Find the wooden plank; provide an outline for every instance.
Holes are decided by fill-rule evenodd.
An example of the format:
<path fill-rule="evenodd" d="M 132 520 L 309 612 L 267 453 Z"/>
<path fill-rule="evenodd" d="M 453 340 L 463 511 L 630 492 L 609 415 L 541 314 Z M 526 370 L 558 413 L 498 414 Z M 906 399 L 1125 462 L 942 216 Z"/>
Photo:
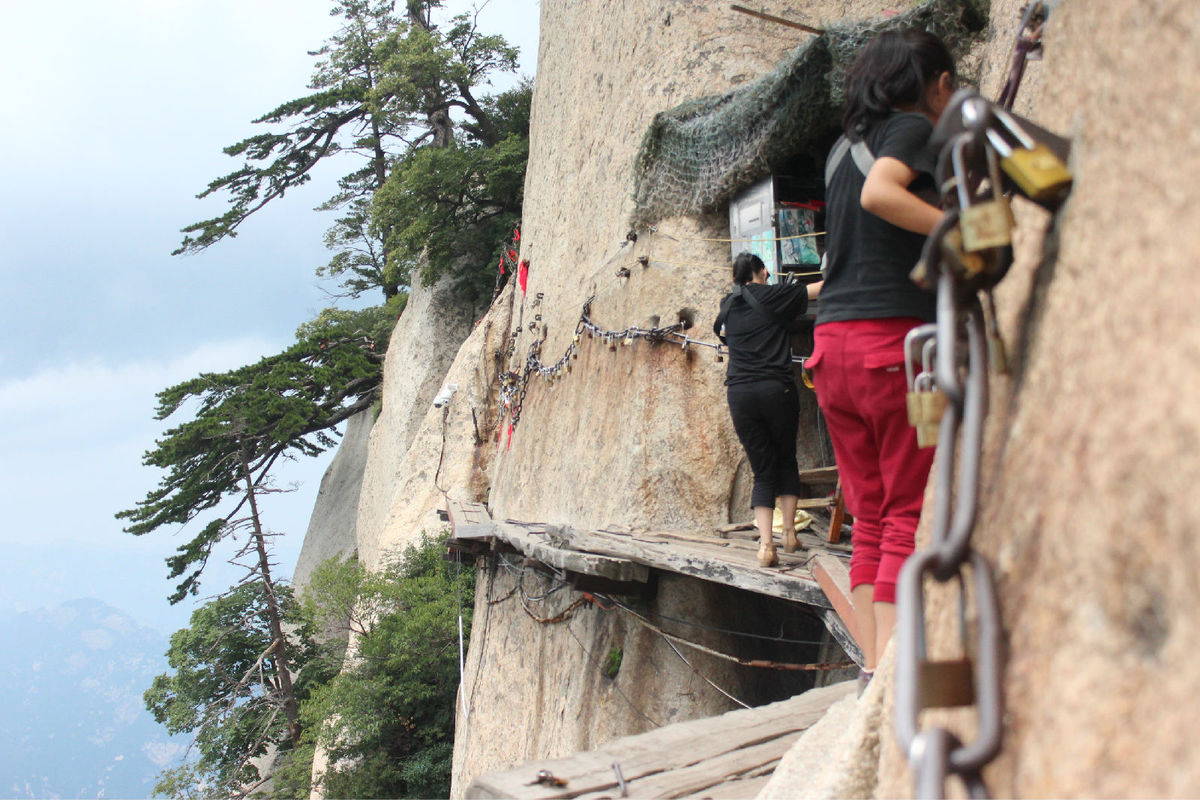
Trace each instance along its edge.
<path fill-rule="evenodd" d="M 579 786 L 598 784 L 593 791 L 617 785 L 610 763 L 619 762 L 626 781 L 631 783 L 652 774 L 691 766 L 739 749 L 750 747 L 808 728 L 822 716 L 831 704 L 855 689 L 846 683 L 809 691 L 790 699 L 756 708 L 733 711 L 720 716 L 669 725 L 640 735 L 622 737 L 593 752 L 604 754 L 607 765 L 599 772 L 579 775 Z"/>
<path fill-rule="evenodd" d="M 845 502 L 839 481 L 835 491 L 836 495 L 836 499 L 833 508 L 827 539 L 831 543 L 835 543 L 840 542 L 843 528 L 845 513 Z"/>
<path fill-rule="evenodd" d="M 782 757 L 804 731 L 793 731 L 757 745 L 734 750 L 683 768 L 655 773 L 638 780 L 631 781 L 627 778 L 629 796 L 639 798 L 674 798 L 688 796 L 725 782 L 731 777 L 777 765 Z M 600 800 L 611 795 L 611 791 L 577 795 L 578 800 Z"/>
<path fill-rule="evenodd" d="M 852 551 L 852 546 L 849 542 L 843 543 L 831 543 L 821 536 L 819 531 L 814 532 L 805 532 L 800 534 L 800 538 L 807 548 L 815 552 L 828 552 L 848 557 Z"/>
<path fill-rule="evenodd" d="M 812 574 L 829 600 L 832 607 L 841 618 L 848 632 L 857 642 L 857 637 L 851 594 L 850 581 L 847 564 L 841 559 L 831 555 L 820 553 L 815 556 L 812 565 Z"/>
<path fill-rule="evenodd" d="M 495 534 L 530 558 L 561 570 L 596 576 L 623 583 L 633 582 L 644 583 L 649 579 L 649 568 L 626 559 L 609 555 L 561 549 L 550 542 L 538 540 L 548 535 L 505 523 L 494 526 Z"/>
<path fill-rule="evenodd" d="M 865 659 L 856 641 L 837 612 L 831 609 L 825 609 L 822 616 L 822 620 L 830 634 L 843 650 L 859 668 L 865 668 Z"/>
<path fill-rule="evenodd" d="M 447 511 L 453 530 L 453 538 L 461 540 L 476 539 L 485 539 L 493 535 L 493 523 L 486 507 L 478 503 L 469 503 L 447 498 Z"/>
<path fill-rule="evenodd" d="M 827 467 L 813 468 L 798 471 L 802 483 L 828 484 L 832 486 L 837 482 L 839 474 L 837 466 L 831 466 Z"/>
<path fill-rule="evenodd" d="M 632 538 L 643 539 L 647 537 L 707 544 L 718 547 L 724 547 L 728 546 L 728 540 L 714 536 L 705 536 L 679 531 L 648 531 L 643 534 L 637 534 Z"/>
<path fill-rule="evenodd" d="M 817 509 L 826 508 L 831 505 L 831 500 L 826 496 L 821 498 L 802 498 L 797 501 L 797 509 Z"/>
<path fill-rule="evenodd" d="M 469 784 L 464 793 L 465 800 L 497 800 L 501 799 L 542 800 L 564 800 L 578 796 L 579 782 L 571 776 L 583 772 L 592 773 L 606 767 L 613 776 L 612 785 L 616 786 L 615 775 L 611 770 L 611 759 L 598 752 L 582 752 L 566 758 L 547 760 L 533 760 L 508 770 L 490 772 L 477 777 Z M 567 781 L 567 786 L 557 787 L 534 783 L 538 774 L 542 770 Z"/>
<path fill-rule="evenodd" d="M 680 546 L 641 542 L 632 539 L 611 537 L 600 533 L 565 529 L 569 534 L 571 546 L 577 550 L 628 559 L 644 565 L 768 595 L 797 601 L 824 608 L 829 606 L 828 601 L 815 580 L 801 569 L 790 575 L 771 568 L 761 568 L 756 563 L 735 558 L 736 550 L 731 549 L 718 555 L 703 552 L 708 545 L 696 543 Z"/>
<path fill-rule="evenodd" d="M 619 763 L 625 780 L 632 788 L 635 781 L 669 770 L 688 768 L 746 748 L 753 748 L 805 730 L 818 720 L 831 704 L 857 689 L 854 681 L 849 681 L 824 688 L 811 690 L 790 699 L 755 708 L 736 710 L 720 716 L 672 724 L 646 733 L 619 738 L 595 750 L 560 759 L 532 761 L 509 770 L 488 773 L 475 779 L 467 789 L 465 798 L 531 798 L 535 800 L 574 798 L 590 793 L 607 792 L 614 796 L 617 783 L 612 763 Z M 529 784 L 542 769 L 568 782 L 565 787 L 549 787 Z M 634 797 L 647 796 L 635 791 Z"/>
<path fill-rule="evenodd" d="M 765 775 L 727 781 L 708 788 L 701 792 L 685 796 L 697 800 L 754 800 L 772 777 L 773 769 Z"/>

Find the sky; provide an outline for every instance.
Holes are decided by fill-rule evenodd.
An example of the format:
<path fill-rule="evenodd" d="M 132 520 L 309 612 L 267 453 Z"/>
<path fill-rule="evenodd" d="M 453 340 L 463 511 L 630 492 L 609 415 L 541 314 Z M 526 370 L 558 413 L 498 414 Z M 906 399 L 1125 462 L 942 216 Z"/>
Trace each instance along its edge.
<path fill-rule="evenodd" d="M 185 625 L 193 605 L 168 606 L 165 559 L 195 531 L 126 535 L 113 513 L 131 506 L 157 484 L 161 473 L 140 463 L 167 424 L 154 421 L 155 392 L 204 371 L 225 371 L 280 350 L 292 341 L 296 327 L 335 301 L 313 271 L 328 259 L 321 237 L 333 217 L 311 210 L 332 193 L 338 164 L 249 219 L 238 236 L 195 256 L 172 257 L 182 226 L 223 212 L 224 199 L 195 199 L 209 181 L 239 166 L 220 149 L 259 131 L 251 119 L 304 92 L 316 62 L 309 54 L 337 29 L 325 0 L 64 0 L 54 4 L 5 2 L 0 68 L 5 76 L 6 121 L 0 128 L 0 342 L 0 416 L 8 425 L 0 445 L 0 614 L 54 605 L 79 597 L 96 597 L 165 632 Z M 283 572 L 290 575 L 330 454 L 287 465 L 277 480 L 297 491 L 270 497 L 264 512 L 269 528 L 283 533 L 277 551 Z M 481 29 L 501 34 L 522 50 L 522 75 L 536 71 L 538 0 L 491 0 L 480 12 Z M 203 588 L 217 593 L 240 573 L 227 566 Z M 447 0 L 447 10 L 472 9 L 471 0 Z"/>

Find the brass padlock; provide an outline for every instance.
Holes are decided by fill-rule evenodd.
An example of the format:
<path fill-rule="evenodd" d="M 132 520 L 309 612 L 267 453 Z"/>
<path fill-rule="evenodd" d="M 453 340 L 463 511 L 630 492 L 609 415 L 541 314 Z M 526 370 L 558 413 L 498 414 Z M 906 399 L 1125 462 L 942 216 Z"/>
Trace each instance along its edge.
<path fill-rule="evenodd" d="M 1002 197 L 963 208 L 960 216 L 961 234 L 964 251 L 973 253 L 978 251 L 1007 245 L 1011 243 L 1011 232 L 1014 222 L 1010 204 L 1007 198 Z"/>
<path fill-rule="evenodd" d="M 906 384 L 911 396 L 916 390 L 917 377 L 915 367 L 919 365 L 923 367 L 923 373 L 931 373 L 931 369 L 925 366 L 932 363 L 933 355 L 936 349 L 936 331 L 937 327 L 935 323 L 928 323 L 911 328 L 905 336 L 904 345 Z M 910 422 L 916 425 L 916 421 L 911 410 L 914 406 L 910 403 Z"/>
<path fill-rule="evenodd" d="M 964 248 L 962 226 L 960 221 L 942 238 L 941 247 L 947 266 L 968 278 L 973 278 L 983 273 L 987 268 L 987 259 L 978 252 L 969 252 Z"/>
<path fill-rule="evenodd" d="M 936 446 L 941 422 L 946 406 L 946 398 L 937 388 L 934 370 L 936 351 L 936 325 L 926 325 L 910 331 L 905 340 L 906 368 L 910 389 L 906 399 L 909 422 L 915 427 L 918 447 L 923 449 Z M 913 377 L 912 368 L 918 345 L 921 351 L 920 362 L 923 371 Z"/>
<path fill-rule="evenodd" d="M 921 407 L 920 413 L 922 421 L 916 426 L 917 442 L 919 448 L 924 449 L 935 447 L 938 443 L 940 425 L 946 406 L 946 396 L 934 387 L 922 392 L 918 392 L 919 400 Z"/>
<path fill-rule="evenodd" d="M 988 148 L 986 152 L 990 197 L 981 200 L 971 196 L 969 176 L 966 164 L 966 149 L 971 141 L 964 137 L 956 141 L 951 152 L 951 161 L 954 172 L 954 182 L 960 208 L 959 223 L 962 252 L 974 253 L 1011 244 L 1011 231 L 1015 224 L 1008 199 L 1003 196 L 1000 169 L 995 153 Z M 970 259 L 963 265 L 969 275 L 979 274 L 985 267 L 978 266 Z"/>
<path fill-rule="evenodd" d="M 1046 145 L 1035 140 L 1004 109 L 994 108 L 994 117 L 1016 141 L 1016 146 L 1012 145 L 996 129 L 987 129 L 987 140 L 1000 156 L 1000 167 L 1013 180 L 1020 192 L 1033 201 L 1044 204 L 1055 203 L 1070 190 L 1073 180 L 1073 175 L 1063 162 Z"/>
<path fill-rule="evenodd" d="M 906 395 L 906 401 L 909 424 L 914 427 L 918 427 L 922 422 L 923 405 L 921 399 L 921 393 L 911 389 Z"/>
<path fill-rule="evenodd" d="M 1006 348 L 1000 332 L 996 315 L 994 298 L 990 290 L 985 293 L 985 302 L 983 306 L 985 319 L 989 363 L 995 375 L 1009 375 L 1009 368 Z"/>

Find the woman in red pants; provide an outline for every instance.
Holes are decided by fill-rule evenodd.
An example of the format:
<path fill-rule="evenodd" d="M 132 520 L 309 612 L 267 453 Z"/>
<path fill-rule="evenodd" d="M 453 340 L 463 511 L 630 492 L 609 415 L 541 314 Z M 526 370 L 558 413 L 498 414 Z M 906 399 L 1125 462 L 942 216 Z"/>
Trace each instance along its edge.
<path fill-rule="evenodd" d="M 826 270 L 816 322 L 813 355 L 808 361 L 835 451 L 848 511 L 854 518 L 850 574 L 856 631 L 868 679 L 895 626 L 895 583 L 901 565 L 912 552 L 933 450 L 920 450 L 907 418 L 904 337 L 911 328 L 935 318 L 935 296 L 918 288 L 908 277 L 920 254 L 924 239 L 944 213 L 916 195 L 924 189 L 934 189 L 935 155 L 928 140 L 956 85 L 953 59 L 939 38 L 922 31 L 886 32 L 867 44 L 849 73 L 843 129 L 849 143 L 863 142 L 869 151 L 866 160 L 845 152 L 839 163 L 836 145 L 828 165 Z"/>

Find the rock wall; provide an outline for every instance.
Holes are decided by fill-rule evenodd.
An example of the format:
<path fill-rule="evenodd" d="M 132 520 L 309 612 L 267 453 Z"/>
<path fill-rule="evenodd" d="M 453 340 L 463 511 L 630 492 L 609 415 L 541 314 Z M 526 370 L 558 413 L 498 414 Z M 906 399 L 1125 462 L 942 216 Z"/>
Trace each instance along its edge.
<path fill-rule="evenodd" d="M 1032 80 L 1022 91 L 1022 105 L 1032 118 L 1073 138 L 1074 192 L 1042 240 L 1043 215 L 1026 208 L 1020 220 L 1027 233 L 1015 268 L 997 295 L 1015 364 L 1013 377 L 993 379 L 978 546 L 997 566 L 1008 654 L 1004 686 L 1008 712 L 1003 754 L 986 775 L 998 796 L 1193 796 L 1200 793 L 1192 708 L 1200 683 L 1190 648 L 1200 628 L 1197 539 L 1200 505 L 1191 483 L 1200 468 L 1200 407 L 1188 400 L 1200 386 L 1200 328 L 1194 320 L 1200 293 L 1192 277 L 1200 254 L 1200 229 L 1190 223 L 1200 196 L 1200 5 L 1186 0 L 1148 3 L 1114 0 L 1104 3 L 1064 2 L 1055 9 L 1046 30 L 1045 60 L 1030 67 Z M 986 93 L 993 97 L 1020 9 L 1015 0 L 992 3 L 995 38 L 988 47 Z M 885 752 L 880 794 L 908 792 L 907 771 L 894 747 Z M 947 597 L 932 628 L 941 647 L 956 640 Z"/>
<path fill-rule="evenodd" d="M 729 236 L 726 216 L 669 220 L 628 242 L 636 152 L 654 115 L 691 98 L 719 93 L 767 72 L 807 35 L 734 12 L 725 3 L 672 1 L 544 0 L 520 257 L 531 260 L 527 305 L 541 293 L 540 312 L 549 329 L 541 360 L 553 363 L 570 343 L 582 305 L 592 296 L 592 319 L 607 329 L 620 330 L 654 318 L 671 325 L 686 308 L 695 312 L 694 337 L 715 342 L 711 329 L 720 297 L 729 289 L 729 244 L 713 240 Z M 536 383 L 527 397 L 517 435 L 493 472 L 492 506 L 506 516 L 590 526 L 616 522 L 632 525 L 707 528 L 749 515 L 745 493 L 734 490 L 743 456 L 728 420 L 723 384 L 724 365 L 716 362 L 712 350 L 639 343 L 610 353 L 599 341 L 586 340 L 570 377 L 546 387 Z M 853 7 L 883 9 L 883 3 L 814 2 L 765 4 L 764 11 L 817 22 L 836 17 Z M 810 465 L 820 461 L 816 441 L 805 441 L 801 450 Z M 518 344 L 521 358 L 532 336 L 526 332 Z M 631 271 L 628 280 L 616 275 L 623 266 Z M 812 424 L 815 405 L 804 411 Z"/>
<path fill-rule="evenodd" d="M 1189 703 L 1200 687 L 1188 647 L 1198 630 L 1196 530 L 1200 506 L 1188 489 L 1200 459 L 1200 410 L 1186 400 L 1200 384 L 1200 329 L 1190 321 L 1199 294 L 1189 275 L 1200 253 L 1200 233 L 1187 223 L 1199 199 L 1200 5 L 1191 0 L 1063 0 L 1046 28 L 1046 59 L 1029 67 L 1018 110 L 1074 138 L 1075 192 L 1057 219 L 1020 204 L 1018 261 L 996 295 L 1015 373 L 994 379 L 978 546 L 997 566 L 1008 642 L 1006 748 L 986 774 L 994 794 L 1011 796 L 1194 795 L 1200 792 Z M 361 555 L 376 566 L 437 521 L 443 491 L 489 502 L 495 516 L 589 525 L 708 527 L 745 514 L 742 456 L 726 417 L 719 366 L 709 352 L 644 342 L 614 352 L 586 338 L 571 374 L 555 384 L 533 383 L 511 442 L 497 442 L 496 374 L 522 366 L 537 313 L 548 330 L 542 360 L 552 363 L 570 344 L 581 307 L 592 296 L 592 320 L 613 330 L 694 309 L 696 338 L 707 338 L 718 299 L 727 287 L 727 244 L 707 241 L 726 231 L 724 217 L 670 220 L 628 242 L 635 149 L 654 114 L 689 98 L 718 92 L 767 72 L 804 35 L 735 14 L 724 3 L 675 0 L 544 0 L 521 257 L 532 261 L 527 295 L 508 287 L 440 375 L 420 354 L 446 320 L 410 306 L 390 352 L 383 414 L 373 431 L 356 528 Z M 663 721 L 724 710 L 672 652 L 596 609 L 580 607 L 562 625 L 540 624 L 527 614 L 514 576 L 501 567 L 481 575 L 475 629 L 459 705 L 454 792 L 475 774 L 535 756 L 555 756 Z M 881 699 L 879 725 L 858 725 L 856 776 L 874 775 L 878 796 L 907 796 L 912 778 L 890 735 L 890 703 Z M 996 95 L 1019 14 L 1019 0 L 993 0 L 990 36 L 979 52 L 984 93 Z M 768 12 L 816 23 L 868 17 L 908 3 L 811 0 L 755 4 Z M 953 597 L 933 593 L 929 640 L 934 652 L 954 653 L 958 636 Z M 703 615 L 714 602 L 666 581 L 656 602 Z M 590 658 L 620 640 L 630 660 L 613 682 L 601 676 Z M 460 387 L 446 409 L 431 409 L 430 398 L 443 381 Z M 556 606 L 530 607 L 544 619 L 579 598 L 563 589 Z M 773 785 L 774 796 L 803 795 L 798 785 Z M 510 356 L 508 333 L 519 323 L 524 330 Z M 970 736 L 970 716 L 952 720 Z"/>
<path fill-rule="evenodd" d="M 432 435 L 440 439 L 440 431 L 429 430 L 441 420 L 441 412 L 434 413 L 432 401 L 448 378 L 446 374 L 472 329 L 471 308 L 457 301 L 446 280 L 431 287 L 413 286 L 405 309 L 392 334 L 384 366 L 384 390 L 381 410 L 369 437 L 367 462 L 357 505 L 356 532 L 360 557 L 369 568 L 377 567 L 389 549 L 398 553 L 425 528 L 431 533 L 440 528 L 432 505 L 415 498 L 412 481 L 420 483 L 423 500 L 431 494 L 439 451 L 430 451 Z M 395 521 L 392 516 L 410 512 L 414 518 Z"/>

